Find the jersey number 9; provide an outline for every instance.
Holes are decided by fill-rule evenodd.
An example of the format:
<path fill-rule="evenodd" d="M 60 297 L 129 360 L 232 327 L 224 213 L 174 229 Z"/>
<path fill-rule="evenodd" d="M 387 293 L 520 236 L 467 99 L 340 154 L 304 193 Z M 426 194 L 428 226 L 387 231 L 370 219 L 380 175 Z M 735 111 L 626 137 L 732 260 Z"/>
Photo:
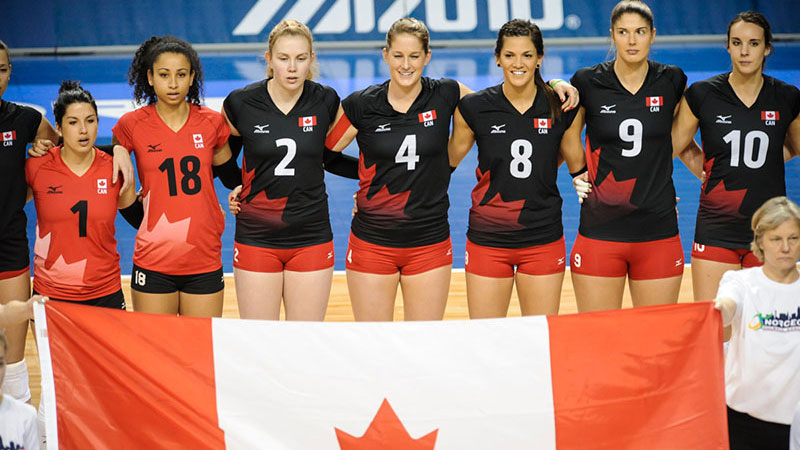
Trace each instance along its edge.
<path fill-rule="evenodd" d="M 632 148 L 628 149 L 622 149 L 621 155 L 624 157 L 635 157 L 641 152 L 642 146 L 643 127 L 641 122 L 639 120 L 630 118 L 621 122 L 619 128 L 619 136 L 622 141 L 633 144 Z"/>

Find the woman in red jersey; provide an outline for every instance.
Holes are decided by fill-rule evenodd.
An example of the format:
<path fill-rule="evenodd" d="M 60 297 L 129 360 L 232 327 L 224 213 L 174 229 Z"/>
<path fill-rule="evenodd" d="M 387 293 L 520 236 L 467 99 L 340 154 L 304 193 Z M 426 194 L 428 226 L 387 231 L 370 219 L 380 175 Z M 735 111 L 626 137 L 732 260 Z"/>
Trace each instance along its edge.
<path fill-rule="evenodd" d="M 796 155 L 800 148 L 800 94 L 798 88 L 763 74 L 766 58 L 773 50 L 769 21 L 758 12 L 748 11 L 737 15 L 728 26 L 727 49 L 731 58 L 732 70 L 691 85 L 685 94 L 672 129 L 673 147 L 679 148 L 688 144 L 699 128 L 702 138 L 706 179 L 702 185 L 696 223 L 691 266 L 694 297 L 695 301 L 708 301 L 715 297 L 722 276 L 726 271 L 762 265 L 749 246 L 753 236 L 749 221 L 757 208 L 768 199 L 786 195 L 785 168 L 784 161 Z M 784 153 L 784 143 L 791 150 Z"/>
<path fill-rule="evenodd" d="M 649 60 L 648 55 L 656 33 L 652 11 L 643 1 L 623 0 L 616 5 L 611 14 L 611 37 L 617 51 L 614 60 L 579 70 L 571 80 L 581 93 L 581 107 L 575 122 L 586 125 L 586 154 L 588 173 L 581 176 L 591 180 L 592 189 L 582 206 L 579 230 L 570 259 L 571 274 L 579 311 L 620 308 L 627 277 L 634 306 L 675 303 L 678 297 L 684 265 L 683 253 L 678 232 L 675 191 L 672 179 L 672 159 L 679 154 L 696 175 L 700 174 L 699 149 L 693 145 L 674 153 L 670 135 L 672 122 L 685 87 L 686 77 L 680 68 Z"/>
<path fill-rule="evenodd" d="M 82 88 L 77 82 L 64 81 L 53 107 L 57 128 L 63 140 L 63 145 L 50 149 L 45 156 L 28 160 L 25 167 L 28 186 L 35 203 L 37 214 L 36 242 L 34 248 L 34 292 L 58 300 L 125 310 L 125 300 L 121 289 L 119 255 L 116 250 L 115 225 L 117 209 L 126 209 L 135 202 L 135 191 L 131 182 L 124 191 L 119 183 L 112 183 L 113 167 L 112 157 L 94 147 L 98 125 L 97 107 L 90 93 Z"/>
<path fill-rule="evenodd" d="M 586 164 L 580 145 L 561 145 L 563 135 L 569 131 L 580 135 L 579 127 L 571 127 L 577 111 L 563 112 L 555 92 L 541 77 L 540 68 L 544 54 L 542 34 L 537 25 L 516 18 L 500 28 L 494 53 L 497 64 L 503 69 L 503 83 L 465 96 L 455 111 L 453 133 L 449 143 L 450 165 L 457 166 L 477 141 L 478 145 L 477 185 L 473 191 L 465 263 L 470 318 L 503 317 L 507 314 L 512 288 L 516 284 L 522 315 L 558 313 L 566 260 L 561 213 L 561 198 L 556 184 L 557 168 L 562 158 L 573 172 L 579 172 Z"/>
<path fill-rule="evenodd" d="M 134 309 L 138 311 L 196 316 L 221 316 L 224 286 L 221 259 L 221 236 L 225 223 L 214 191 L 212 165 L 230 169 L 231 155 L 227 142 L 230 132 L 222 115 L 201 105 L 202 71 L 197 54 L 188 42 L 171 36 L 149 38 L 136 52 L 128 74 L 130 84 L 134 86 L 134 99 L 148 105 L 124 115 L 113 128 L 114 141 L 134 152 L 140 181 L 143 189 L 144 219 L 137 234 L 133 262 L 132 287 Z M 222 179 L 226 186 L 236 186 L 239 182 Z"/>

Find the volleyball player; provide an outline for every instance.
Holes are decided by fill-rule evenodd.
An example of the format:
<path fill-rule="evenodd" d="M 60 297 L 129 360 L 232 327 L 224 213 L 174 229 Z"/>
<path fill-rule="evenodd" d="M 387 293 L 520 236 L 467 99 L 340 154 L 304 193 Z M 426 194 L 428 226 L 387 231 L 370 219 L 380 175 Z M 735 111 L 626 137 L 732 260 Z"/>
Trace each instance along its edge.
<path fill-rule="evenodd" d="M 278 320 L 283 299 L 287 320 L 324 320 L 333 274 L 334 252 L 323 169 L 330 170 L 332 159 L 340 154 L 325 149 L 325 139 L 339 108 L 339 97 L 333 89 L 312 81 L 315 61 L 311 32 L 305 24 L 292 20 L 283 20 L 271 30 L 265 55 L 268 65 L 268 78 L 232 92 L 225 100 L 223 110 L 234 136 L 241 136 L 244 146 L 242 191 L 235 190 L 230 194 L 237 220 L 233 262 L 239 311 L 241 318 Z M 358 178 L 357 163 L 352 157 L 352 169 L 343 175 Z"/>
<path fill-rule="evenodd" d="M 113 129 L 114 141 L 134 152 L 140 181 L 143 189 L 144 219 L 137 234 L 133 261 L 132 290 L 134 309 L 138 311 L 196 316 L 221 316 L 224 286 L 221 259 L 221 235 L 224 228 L 224 218 L 220 210 L 213 184 L 212 165 L 217 166 L 223 183 L 228 187 L 236 187 L 238 170 L 232 159 L 227 141 L 230 131 L 221 114 L 200 105 L 202 86 L 202 71 L 198 56 L 189 43 L 171 36 L 151 37 L 140 46 L 135 55 L 128 74 L 129 83 L 134 86 L 134 97 L 137 102 L 148 102 L 146 106 L 123 115 Z"/>
<path fill-rule="evenodd" d="M 47 295 L 50 299 L 125 310 L 125 301 L 121 288 L 119 256 L 116 250 L 115 221 L 118 207 L 126 215 L 129 207 L 135 203 L 136 194 L 132 183 L 123 191 L 120 183 L 112 183 L 113 168 L 112 157 L 94 147 L 98 126 L 97 108 L 93 97 L 76 82 L 64 81 L 53 107 L 57 128 L 63 140 L 62 146 L 51 148 L 44 157 L 28 159 L 25 168 L 27 182 L 35 203 L 37 214 L 37 234 L 34 249 L 34 293 Z"/>
<path fill-rule="evenodd" d="M 800 256 L 800 207 L 785 197 L 777 197 L 769 200 L 754 212 L 751 223 L 754 236 L 751 249 L 764 265 L 726 272 L 721 280 L 715 305 L 721 312 L 724 326 L 732 326 L 732 338 L 725 362 L 726 401 L 728 408 L 728 430 L 731 450 L 789 449 L 790 443 L 790 426 L 796 405 L 800 402 L 800 338 L 796 319 L 800 310 L 800 273 L 796 267 Z"/>
<path fill-rule="evenodd" d="M 0 303 L 4 304 L 16 299 L 28 298 L 30 294 L 29 248 L 26 231 L 27 219 L 23 208 L 26 202 L 26 187 L 24 171 L 26 146 L 37 139 L 57 140 L 58 136 L 49 121 L 33 108 L 12 103 L 2 98 L 8 85 L 12 69 L 8 46 L 0 40 L 0 139 L 0 224 Z M 5 332 L 8 340 L 8 352 L 6 356 L 7 370 L 3 388 L 5 393 L 23 401 L 30 401 L 27 367 L 24 358 L 25 343 L 27 332 L 27 320 L 7 327 Z"/>
<path fill-rule="evenodd" d="M 494 53 L 497 64 L 503 69 L 503 83 L 465 96 L 454 113 L 454 128 L 449 147 L 451 166 L 457 166 L 477 139 L 478 151 L 477 186 L 473 189 L 465 261 L 468 306 L 471 318 L 501 317 L 507 314 L 512 288 L 516 284 L 522 315 L 558 313 L 566 260 L 561 213 L 562 202 L 556 183 L 559 158 L 563 157 L 572 172 L 579 172 L 586 164 L 580 145 L 561 147 L 562 135 L 570 128 L 577 110 L 562 113 L 560 103 L 553 89 L 542 80 L 540 69 L 544 55 L 542 32 L 532 22 L 515 19 L 500 27 Z M 576 126 L 571 131 L 579 136 L 581 130 Z"/>
<path fill-rule="evenodd" d="M 706 179 L 701 189 L 691 264 L 694 300 L 705 301 L 714 298 L 722 276 L 726 271 L 761 265 L 750 248 L 753 234 L 749 223 L 754 211 L 768 199 L 786 194 L 783 146 L 788 137 L 789 148 L 800 151 L 800 89 L 763 74 L 766 56 L 773 50 L 770 26 L 764 15 L 753 11 L 739 13 L 730 23 L 727 32 L 727 46 L 733 70 L 692 84 L 684 96 L 672 130 L 673 144 L 676 148 L 687 145 L 700 127 L 703 146 Z"/>
<path fill-rule="evenodd" d="M 579 70 L 572 78 L 572 83 L 581 93 L 581 107 L 576 119 L 581 124 L 586 123 L 586 156 L 592 191 L 582 204 L 579 232 L 570 257 L 572 278 L 579 311 L 620 308 L 627 275 L 634 307 L 677 302 L 684 265 L 683 254 L 678 233 L 675 192 L 672 177 L 673 146 L 670 137 L 672 121 L 686 84 L 686 76 L 679 68 L 647 60 L 656 33 L 650 8 L 642 1 L 624 0 L 616 5 L 611 14 L 611 37 L 617 51 L 614 60 Z M 681 155 L 696 175 L 700 175 L 699 150 L 691 144 Z"/>

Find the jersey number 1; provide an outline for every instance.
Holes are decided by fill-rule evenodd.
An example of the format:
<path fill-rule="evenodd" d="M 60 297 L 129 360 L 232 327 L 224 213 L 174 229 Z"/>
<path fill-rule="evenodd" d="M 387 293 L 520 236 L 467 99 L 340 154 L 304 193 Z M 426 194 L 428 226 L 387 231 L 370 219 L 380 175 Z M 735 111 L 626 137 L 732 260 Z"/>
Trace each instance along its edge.
<path fill-rule="evenodd" d="M 74 214 L 78 214 L 79 222 L 79 237 L 86 237 L 87 233 L 87 223 L 88 205 L 88 201 L 82 199 L 72 206 L 71 211 Z"/>

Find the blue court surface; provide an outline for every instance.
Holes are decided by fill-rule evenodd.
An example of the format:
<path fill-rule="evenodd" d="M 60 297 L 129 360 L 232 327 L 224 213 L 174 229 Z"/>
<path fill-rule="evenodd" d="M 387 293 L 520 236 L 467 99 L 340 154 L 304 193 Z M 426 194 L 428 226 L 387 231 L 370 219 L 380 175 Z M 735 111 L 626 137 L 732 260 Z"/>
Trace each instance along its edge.
<path fill-rule="evenodd" d="M 62 79 L 81 80 L 97 99 L 101 117 L 98 144 L 105 144 L 111 141 L 111 127 L 122 114 L 132 109 L 131 90 L 126 81 L 126 73 L 133 55 L 99 56 L 13 57 L 13 74 L 4 99 L 36 106 L 53 121 L 50 105 Z M 351 92 L 388 79 L 388 72 L 378 49 L 351 51 L 322 50 L 318 55 L 320 81 L 335 88 L 343 99 Z M 200 54 L 204 69 L 206 104 L 218 110 L 228 92 L 265 77 L 264 53 L 216 53 Z M 502 73 L 495 65 L 491 47 L 480 49 L 434 49 L 432 61 L 426 70 L 426 76 L 455 78 L 476 91 L 502 82 Z M 651 53 L 651 59 L 681 67 L 686 73 L 690 83 L 730 70 L 730 59 L 721 41 L 719 45 L 697 44 L 656 44 Z M 454 254 L 454 267 L 463 269 L 465 240 L 471 191 L 475 184 L 476 151 L 471 153 L 453 174 L 449 191 L 451 207 L 449 213 Z M 352 197 L 357 188 L 357 182 L 326 173 L 326 179 L 336 254 L 336 270 L 343 270 L 353 202 Z M 544 61 L 543 74 L 545 78 L 568 78 L 579 68 L 602 62 L 610 56 L 608 46 L 586 47 L 554 46 L 548 49 Z M 679 227 L 686 259 L 689 261 L 694 230 L 700 183 L 677 159 L 673 177 L 679 198 Z M 779 43 L 768 59 L 766 73 L 794 85 L 800 85 L 800 43 Z M 579 207 L 566 166 L 561 166 L 558 183 L 563 199 L 563 219 L 568 254 L 576 236 L 579 218 Z M 121 218 L 117 219 L 117 236 L 123 274 L 129 274 L 131 270 L 135 231 Z M 232 272 L 232 254 L 235 219 L 228 213 L 223 238 L 223 263 L 225 272 Z M 800 160 L 796 158 L 787 164 L 786 178 L 789 197 L 800 201 Z M 32 203 L 27 206 L 29 220 L 28 233 L 32 245 L 35 231 L 35 212 Z M 227 207 L 227 190 L 217 180 L 216 187 L 219 200 Z M 354 155 L 358 152 L 354 142 L 345 152 Z"/>

